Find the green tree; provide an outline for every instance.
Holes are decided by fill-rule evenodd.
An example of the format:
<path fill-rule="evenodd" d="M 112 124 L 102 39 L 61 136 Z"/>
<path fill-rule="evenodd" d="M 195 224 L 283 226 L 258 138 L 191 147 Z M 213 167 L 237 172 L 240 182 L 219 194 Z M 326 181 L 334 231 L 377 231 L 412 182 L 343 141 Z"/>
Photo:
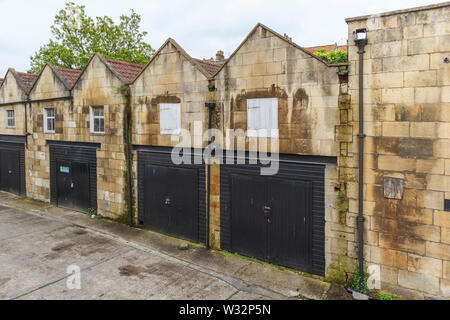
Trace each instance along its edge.
<path fill-rule="evenodd" d="M 86 15 L 85 6 L 79 5 L 69 1 L 56 15 L 51 29 L 54 39 L 50 39 L 48 44 L 43 45 L 30 59 L 30 68 L 29 72 L 38 73 L 47 62 L 62 67 L 76 69 L 81 69 L 86 65 L 92 55 L 97 52 L 108 58 L 141 64 L 145 64 L 151 57 L 155 50 L 144 39 L 148 32 L 140 31 L 141 16 L 132 10 L 130 15 L 121 15 L 119 24 L 115 24 L 113 20 L 107 16 L 92 18 Z"/>
<path fill-rule="evenodd" d="M 348 61 L 348 54 L 346 50 L 336 50 L 327 52 L 325 49 L 321 49 L 316 51 L 313 54 L 321 58 L 331 64 L 343 63 L 347 63 Z"/>

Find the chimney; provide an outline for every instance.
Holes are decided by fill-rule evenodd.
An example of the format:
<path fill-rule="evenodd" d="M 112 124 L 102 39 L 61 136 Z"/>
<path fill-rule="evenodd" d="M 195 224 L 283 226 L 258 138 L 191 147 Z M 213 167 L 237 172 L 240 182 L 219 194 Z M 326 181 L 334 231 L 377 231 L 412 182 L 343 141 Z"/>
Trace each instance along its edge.
<path fill-rule="evenodd" d="M 216 56 L 216 62 L 221 62 L 223 61 L 225 57 L 224 56 L 224 52 L 222 50 L 218 50 L 220 51 L 217 51 Z"/>

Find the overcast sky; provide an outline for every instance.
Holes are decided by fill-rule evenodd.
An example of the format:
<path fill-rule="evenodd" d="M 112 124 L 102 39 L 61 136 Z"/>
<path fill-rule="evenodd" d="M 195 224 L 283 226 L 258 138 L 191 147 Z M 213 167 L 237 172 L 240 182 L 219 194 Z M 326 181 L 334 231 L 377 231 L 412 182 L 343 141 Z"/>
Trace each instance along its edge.
<path fill-rule="evenodd" d="M 169 36 L 174 38 L 192 57 L 207 58 L 214 56 L 217 50 L 223 50 L 226 56 L 232 53 L 255 25 L 260 22 L 282 34 L 286 33 L 300 46 L 311 46 L 335 43 L 346 44 L 347 27 L 344 18 L 444 2 L 437 0 L 265 0 L 149 0 L 144 1 L 132 0 L 121 1 L 109 0 L 75 0 L 76 3 L 85 5 L 89 16 L 111 16 L 116 22 L 121 14 L 129 14 L 131 8 L 142 16 L 141 28 L 149 33 L 146 40 L 157 50 Z M 29 57 L 51 38 L 50 27 L 58 10 L 64 7 L 65 0 L 0 0 L 0 20 L 2 27 L 0 33 L 0 77 L 4 76 L 9 66 L 19 71 L 26 71 L 29 67 Z"/>

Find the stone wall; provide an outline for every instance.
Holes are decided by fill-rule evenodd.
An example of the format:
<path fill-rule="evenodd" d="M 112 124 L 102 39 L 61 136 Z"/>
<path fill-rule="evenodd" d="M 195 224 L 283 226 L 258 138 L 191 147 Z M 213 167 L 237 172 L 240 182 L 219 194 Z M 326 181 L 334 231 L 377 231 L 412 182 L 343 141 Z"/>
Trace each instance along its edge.
<path fill-rule="evenodd" d="M 339 79 L 337 75 L 338 68 L 330 66 L 264 26 L 258 25 L 228 61 L 216 77 L 216 85 L 218 89 L 218 100 L 220 104 L 222 115 L 222 129 L 247 129 L 246 99 L 255 98 L 278 98 L 279 110 L 279 153 L 328 156 L 336 156 L 340 145 L 336 142 L 334 127 L 338 125 L 339 113 L 337 108 L 339 92 Z M 248 151 L 248 138 L 246 147 Z"/>
<path fill-rule="evenodd" d="M 138 145 L 161 146 L 174 146 L 183 141 L 181 135 L 160 135 L 159 103 L 180 103 L 181 111 L 181 128 L 189 131 L 193 139 L 197 137 L 201 143 L 202 137 L 194 134 L 194 121 L 201 123 L 200 130 L 200 135 L 207 129 L 208 114 L 205 105 L 208 95 L 208 79 L 198 68 L 174 41 L 168 41 L 158 52 L 140 76 L 136 79 L 131 88 L 133 120 L 132 137 L 133 144 Z M 197 147 L 204 145 L 200 143 Z"/>
<path fill-rule="evenodd" d="M 349 201 L 349 214 L 348 228 L 354 227 L 358 210 L 357 170 L 358 90 L 358 53 L 351 34 L 357 29 L 366 28 L 368 41 L 364 58 L 364 102 L 365 140 L 364 169 L 365 258 L 367 265 L 380 266 L 382 287 L 411 297 L 438 296 L 450 298 L 450 212 L 444 212 L 444 199 L 450 199 L 450 65 L 448 61 L 450 54 L 450 3 L 437 5 L 366 17 L 347 19 L 349 30 L 349 57 L 350 61 L 349 92 L 352 97 L 351 110 L 353 125 L 353 142 L 349 147 L 347 156 L 340 157 L 339 162 L 342 179 L 346 184 Z M 348 256 L 356 258 L 357 246 L 353 235 L 345 240 L 348 247 Z M 342 240 L 340 246 L 346 247 Z"/>

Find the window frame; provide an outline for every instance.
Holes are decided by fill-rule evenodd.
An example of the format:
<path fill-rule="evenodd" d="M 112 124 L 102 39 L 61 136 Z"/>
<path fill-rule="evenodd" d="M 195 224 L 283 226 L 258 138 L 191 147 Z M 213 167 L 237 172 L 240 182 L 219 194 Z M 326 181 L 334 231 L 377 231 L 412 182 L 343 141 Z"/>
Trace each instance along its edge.
<path fill-rule="evenodd" d="M 247 114 L 247 131 L 246 133 L 247 137 L 256 138 L 279 138 L 279 121 L 278 117 L 279 107 L 279 99 L 274 97 L 275 98 L 264 98 L 248 99 L 246 100 Z M 265 118 L 265 124 L 261 123 L 259 129 L 255 122 L 258 118 L 262 123 Z M 256 109 L 260 109 L 259 113 L 260 112 L 266 112 L 266 115 L 261 114 L 255 114 L 251 115 L 252 112 L 256 113 Z M 262 101 L 270 102 L 270 104 L 264 104 Z M 264 125 L 267 127 L 262 127 Z"/>
<path fill-rule="evenodd" d="M 180 135 L 181 133 L 181 103 L 161 103 L 159 104 L 160 126 L 160 135 Z M 175 118 L 177 118 L 173 121 L 170 121 L 169 124 L 173 124 L 177 127 L 173 128 L 164 128 L 164 126 L 162 122 L 164 117 L 163 113 L 175 111 Z M 176 110 L 169 110 L 172 107 L 176 107 Z M 167 112 L 162 112 L 165 111 Z"/>
<path fill-rule="evenodd" d="M 15 110 L 13 109 L 8 109 L 10 110 L 6 110 L 6 127 L 9 128 L 14 128 L 16 127 L 15 116 Z M 12 121 L 12 125 L 10 125 L 10 120 Z M 12 115 L 12 117 L 10 117 L 10 112 Z"/>
<path fill-rule="evenodd" d="M 55 133 L 56 117 L 56 111 L 54 107 L 46 107 L 48 108 L 44 108 L 44 133 Z M 53 120 L 53 128 L 51 131 L 48 127 L 48 120 Z M 49 116 L 48 113 L 49 109 L 53 111 L 53 116 Z"/>
<path fill-rule="evenodd" d="M 105 106 L 90 106 L 90 133 L 95 134 L 104 134 L 105 132 Z M 99 121 L 103 120 L 103 130 L 101 131 L 95 131 L 95 120 L 101 120 Z M 97 109 L 101 109 L 104 115 L 100 116 L 95 115 L 96 108 Z M 101 121 L 99 124 L 99 127 L 101 127 L 100 125 Z"/>

